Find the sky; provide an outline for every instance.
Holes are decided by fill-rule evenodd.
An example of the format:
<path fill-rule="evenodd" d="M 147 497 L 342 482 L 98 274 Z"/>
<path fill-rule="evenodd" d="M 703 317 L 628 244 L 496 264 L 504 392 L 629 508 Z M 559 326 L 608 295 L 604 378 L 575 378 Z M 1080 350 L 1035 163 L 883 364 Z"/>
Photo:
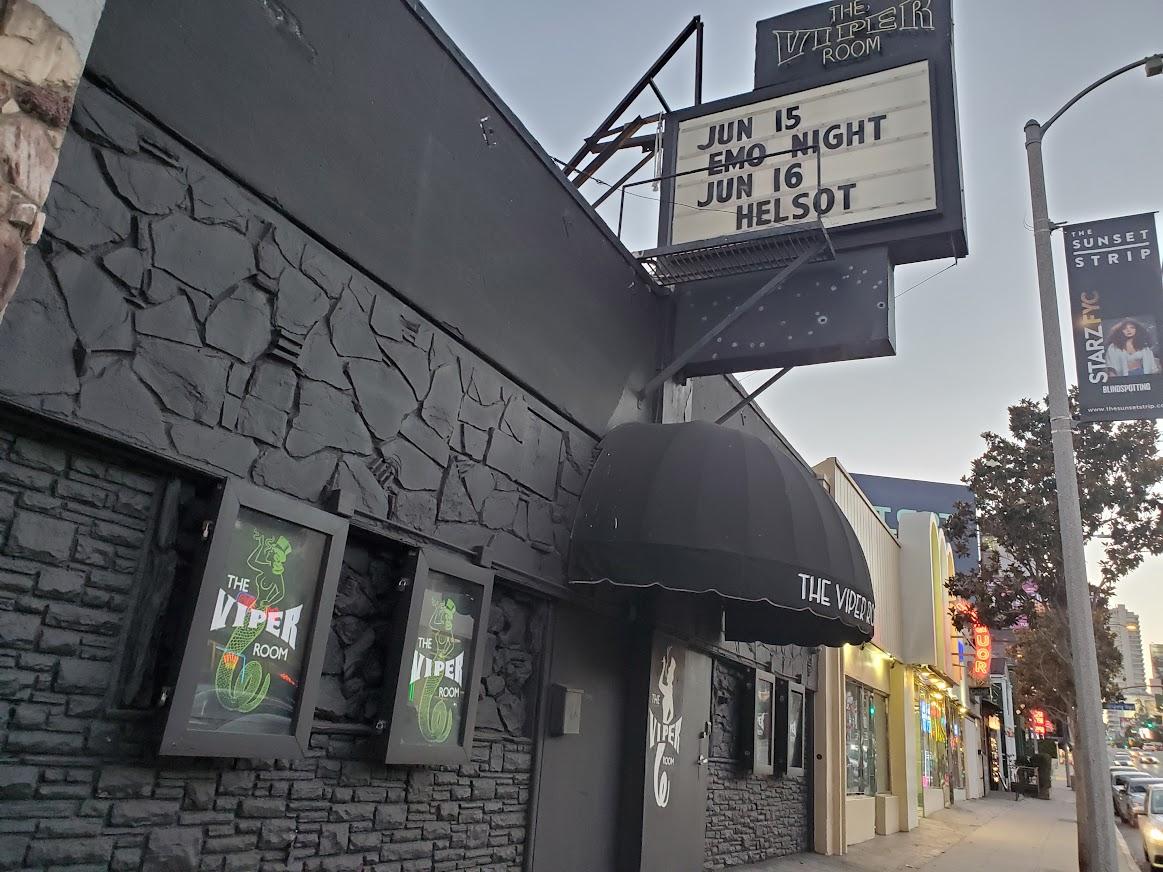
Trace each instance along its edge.
<path fill-rule="evenodd" d="M 983 448 L 982 431 L 1006 431 L 1006 407 L 1023 398 L 1045 396 L 1046 379 L 1036 287 L 1023 126 L 1031 116 L 1043 122 L 1084 86 L 1122 65 L 1163 50 L 1163 2 L 1147 0 L 954 0 L 957 92 L 970 255 L 945 271 L 951 259 L 897 268 L 896 356 L 802 367 L 787 375 L 760 400 L 764 410 L 810 463 L 834 455 L 852 472 L 957 482 Z M 700 13 L 705 23 L 704 100 L 749 92 L 753 84 L 755 21 L 809 4 L 795 0 L 588 0 L 583 4 L 521 0 L 425 0 L 429 10 L 551 155 L 567 160 L 689 19 Z M 1076 222 L 1163 209 L 1163 79 L 1134 71 L 1106 84 L 1058 120 L 1044 141 L 1051 220 Z M 1140 614 L 1144 642 L 1163 642 L 1163 558 L 1152 558 L 1120 583 L 1117 599 Z M 692 103 L 693 62 L 689 47 L 659 83 L 673 108 Z M 628 211 L 625 241 L 632 250 L 652 246 L 650 203 L 641 201 Z M 1061 323 L 1069 325 L 1062 241 L 1055 237 Z M 609 221 L 617 219 L 617 196 L 600 210 Z M 655 112 L 658 103 L 644 98 L 634 111 Z M 615 180 L 622 172 L 612 163 L 600 175 Z M 1067 347 L 1068 378 L 1074 383 L 1073 353 Z M 742 377 L 748 387 L 763 381 L 759 374 Z M 1090 548 L 1091 573 L 1097 574 L 1097 550 Z"/>

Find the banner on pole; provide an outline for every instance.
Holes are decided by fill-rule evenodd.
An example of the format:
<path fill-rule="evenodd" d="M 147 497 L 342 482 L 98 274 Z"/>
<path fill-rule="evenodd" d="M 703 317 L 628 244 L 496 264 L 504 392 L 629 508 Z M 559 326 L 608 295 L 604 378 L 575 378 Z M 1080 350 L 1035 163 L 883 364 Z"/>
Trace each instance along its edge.
<path fill-rule="evenodd" d="M 1160 332 L 1163 327 L 1163 276 L 1153 212 L 1065 226 L 1064 234 L 1079 388 L 1080 417 L 1084 420 L 1129 420 L 1163 418 L 1163 362 L 1160 355 Z"/>

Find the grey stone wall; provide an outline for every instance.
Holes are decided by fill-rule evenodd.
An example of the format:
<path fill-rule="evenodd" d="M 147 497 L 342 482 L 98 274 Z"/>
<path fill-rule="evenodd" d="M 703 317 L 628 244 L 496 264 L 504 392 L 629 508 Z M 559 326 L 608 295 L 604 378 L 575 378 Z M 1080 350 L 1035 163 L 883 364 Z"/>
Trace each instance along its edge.
<path fill-rule="evenodd" d="M 0 329 L 0 398 L 220 475 L 230 474 L 314 503 L 335 486 L 353 492 L 359 521 L 369 527 L 468 551 L 481 547 L 496 562 L 549 581 L 561 581 L 570 522 L 595 446 L 590 436 L 526 393 L 446 332 L 156 127 L 95 86 L 83 83 L 47 206 L 48 222 L 40 244 L 29 252 L 26 273 Z"/>
<path fill-rule="evenodd" d="M 383 870 L 389 872 L 521 869 L 526 834 L 532 749 L 526 714 L 535 708 L 535 676 L 543 633 L 542 609 L 528 597 L 499 587 L 490 620 L 490 661 L 480 693 L 494 702 L 495 721 L 478 729 L 471 763 L 456 767 L 406 768 L 377 764 L 368 725 L 383 685 L 382 667 L 389 605 L 382 591 L 395 570 L 397 547 L 357 537 L 348 548 L 326 671 L 332 693 L 321 700 L 307 758 L 269 761 L 157 758 L 161 710 L 126 704 L 117 663 L 128 651 L 152 661 L 161 650 L 156 644 L 138 649 L 133 607 L 145 594 L 138 574 L 156 548 L 165 481 L 43 438 L 0 429 L 0 869 L 141 870 Z M 169 610 L 177 609 L 193 589 L 178 560 Z"/>
<path fill-rule="evenodd" d="M 707 810 L 705 869 L 720 869 L 809 850 L 808 815 L 809 791 L 807 777 L 758 776 L 751 773 L 749 759 L 743 756 L 743 743 L 748 738 L 743 718 L 749 709 L 746 697 L 749 692 L 745 665 L 715 659 L 712 674 L 712 725 Z M 796 664 L 815 657 L 808 648 L 761 646 L 776 655 L 773 665 Z M 766 663 L 760 667 L 774 672 Z"/>
<path fill-rule="evenodd" d="M 750 863 L 809 850 L 808 815 L 808 789 L 806 778 L 774 778 L 741 773 L 733 761 L 713 760 L 709 763 L 708 819 L 704 869 L 713 870 Z"/>

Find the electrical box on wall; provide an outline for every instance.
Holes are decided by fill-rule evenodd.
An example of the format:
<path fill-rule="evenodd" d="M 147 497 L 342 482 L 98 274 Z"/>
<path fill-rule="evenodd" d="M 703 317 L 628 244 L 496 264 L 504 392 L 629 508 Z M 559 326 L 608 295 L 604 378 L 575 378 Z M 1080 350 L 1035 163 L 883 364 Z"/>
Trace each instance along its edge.
<path fill-rule="evenodd" d="M 581 719 L 583 690 L 552 683 L 549 689 L 548 708 L 548 733 L 553 736 L 578 735 L 581 731 Z"/>

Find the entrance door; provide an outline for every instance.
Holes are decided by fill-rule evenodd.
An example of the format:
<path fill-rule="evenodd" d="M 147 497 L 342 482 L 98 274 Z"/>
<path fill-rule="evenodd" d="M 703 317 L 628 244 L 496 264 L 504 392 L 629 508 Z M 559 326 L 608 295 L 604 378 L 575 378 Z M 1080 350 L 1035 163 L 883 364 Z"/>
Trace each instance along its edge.
<path fill-rule="evenodd" d="M 651 649 L 648 722 L 646 732 L 647 749 L 643 815 L 641 872 L 701 872 L 703 865 L 706 819 L 710 722 L 711 658 L 686 648 L 676 640 L 656 633 Z"/>
<path fill-rule="evenodd" d="M 626 673 L 628 664 L 627 635 L 623 627 L 609 619 L 561 605 L 556 609 L 550 682 L 583 691 L 579 733 L 560 736 L 542 735 L 542 763 L 536 827 L 533 836 L 533 869 L 537 872 L 593 872 L 616 869 L 617 831 L 621 783 Z"/>

